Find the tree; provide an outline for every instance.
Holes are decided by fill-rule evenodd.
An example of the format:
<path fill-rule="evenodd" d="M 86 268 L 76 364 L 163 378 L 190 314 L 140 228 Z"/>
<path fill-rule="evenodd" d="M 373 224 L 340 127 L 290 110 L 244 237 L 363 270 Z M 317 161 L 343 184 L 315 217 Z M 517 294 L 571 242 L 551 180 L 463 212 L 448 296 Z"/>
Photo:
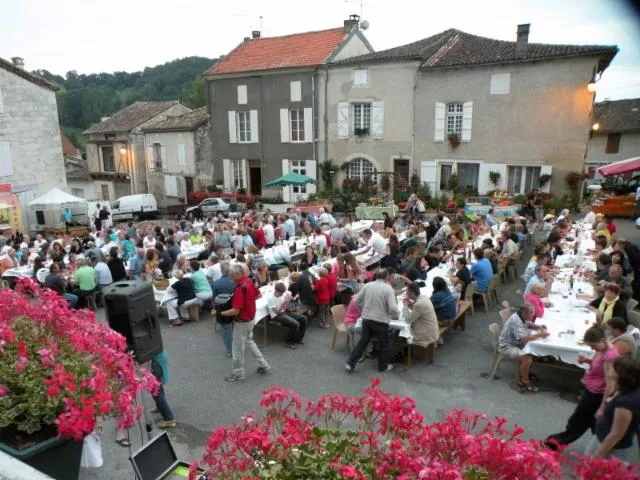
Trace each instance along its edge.
<path fill-rule="evenodd" d="M 192 82 L 188 88 L 182 90 L 180 98 L 181 102 L 192 108 L 198 108 L 206 105 L 206 93 L 207 83 L 203 76 L 197 76 Z"/>

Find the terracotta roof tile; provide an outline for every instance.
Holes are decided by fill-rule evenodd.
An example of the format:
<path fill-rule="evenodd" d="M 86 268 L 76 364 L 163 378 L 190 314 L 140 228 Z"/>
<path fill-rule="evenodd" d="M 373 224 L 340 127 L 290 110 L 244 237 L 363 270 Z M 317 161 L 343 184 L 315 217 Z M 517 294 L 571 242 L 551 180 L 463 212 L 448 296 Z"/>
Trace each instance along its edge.
<path fill-rule="evenodd" d="M 79 151 L 78 150 L 64 133 L 61 132 L 61 139 L 63 155 L 65 157 L 75 157 L 79 155 Z"/>
<path fill-rule="evenodd" d="M 497 40 L 474 35 L 455 29 L 450 29 L 422 40 L 405 45 L 364 55 L 353 57 L 335 63 L 350 64 L 374 61 L 410 59 L 423 60 L 422 69 L 431 69 L 452 68 L 479 65 L 498 64 L 579 56 L 602 56 L 604 63 L 600 66 L 603 70 L 613 58 L 618 50 L 616 46 L 588 45 L 565 45 L 529 43 L 525 55 L 521 56 L 516 55 L 516 42 Z"/>
<path fill-rule="evenodd" d="M 178 116 L 170 116 L 164 119 L 154 123 L 144 128 L 144 131 L 161 131 L 192 130 L 201 125 L 209 120 L 209 115 L 208 108 L 206 106 Z"/>
<path fill-rule="evenodd" d="M 612 101 L 606 101 L 594 104 L 593 121 L 599 123 L 599 133 L 616 132 L 640 131 L 640 97 L 633 99 L 628 99 Z"/>
<path fill-rule="evenodd" d="M 131 130 L 160 113 L 179 103 L 178 101 L 149 101 L 145 102 L 136 102 L 115 113 L 110 117 L 86 130 L 84 134 L 115 132 L 123 132 Z"/>
<path fill-rule="evenodd" d="M 343 28 L 334 29 L 302 33 L 276 37 L 268 37 L 248 40 L 242 43 L 205 72 L 206 75 L 212 75 L 276 69 L 280 68 L 322 65 L 335 49 L 345 40 L 346 36 Z"/>

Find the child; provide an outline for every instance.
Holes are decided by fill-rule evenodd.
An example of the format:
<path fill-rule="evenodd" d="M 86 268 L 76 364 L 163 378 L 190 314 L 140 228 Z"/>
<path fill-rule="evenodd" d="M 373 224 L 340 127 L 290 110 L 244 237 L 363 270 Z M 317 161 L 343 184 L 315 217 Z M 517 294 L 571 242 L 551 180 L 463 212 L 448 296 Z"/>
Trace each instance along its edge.
<path fill-rule="evenodd" d="M 328 270 L 323 267 L 318 270 L 319 279 L 312 285 L 316 295 L 316 301 L 319 311 L 320 324 L 321 328 L 329 328 L 329 324 L 328 320 L 329 314 L 330 297 L 329 274 Z"/>
<path fill-rule="evenodd" d="M 332 271 L 332 265 L 328 263 L 323 264 L 323 268 L 327 270 L 330 273 L 326 276 L 329 284 L 330 304 L 334 303 L 337 292 L 337 278 L 336 274 Z"/>

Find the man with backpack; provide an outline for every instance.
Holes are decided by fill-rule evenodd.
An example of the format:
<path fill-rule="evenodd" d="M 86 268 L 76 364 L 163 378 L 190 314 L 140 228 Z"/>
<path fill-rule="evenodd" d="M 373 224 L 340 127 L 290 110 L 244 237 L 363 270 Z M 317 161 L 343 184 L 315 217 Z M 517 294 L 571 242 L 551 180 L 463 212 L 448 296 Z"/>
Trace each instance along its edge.
<path fill-rule="evenodd" d="M 232 361 L 233 373 L 224 379 L 229 382 L 245 381 L 244 356 L 246 346 L 250 349 L 258 365 L 257 373 L 266 374 L 271 368 L 253 339 L 253 320 L 256 314 L 256 300 L 259 293 L 253 282 L 249 280 L 242 266 L 238 264 L 233 264 L 230 269 L 230 277 L 236 284 L 231 303 L 231 308 L 220 313 L 224 317 L 233 317 L 232 354 Z"/>

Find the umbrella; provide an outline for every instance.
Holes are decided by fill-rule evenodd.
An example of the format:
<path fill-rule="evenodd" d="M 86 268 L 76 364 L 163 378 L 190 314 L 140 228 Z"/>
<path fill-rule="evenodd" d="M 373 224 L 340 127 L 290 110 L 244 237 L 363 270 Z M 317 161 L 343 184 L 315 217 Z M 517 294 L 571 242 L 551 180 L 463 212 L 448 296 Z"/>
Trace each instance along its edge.
<path fill-rule="evenodd" d="M 602 175 L 606 176 L 613 175 L 618 175 L 628 173 L 636 170 L 640 170 L 640 156 L 631 158 L 609 164 L 598 168 L 598 172 Z"/>
<path fill-rule="evenodd" d="M 290 172 L 276 179 L 266 183 L 265 187 L 289 186 L 290 190 L 290 197 L 293 198 L 292 186 L 301 186 L 309 184 L 309 183 L 316 184 L 316 180 L 310 177 L 296 173 Z"/>
<path fill-rule="evenodd" d="M 284 175 L 265 184 L 265 187 L 292 186 L 302 186 L 311 183 L 316 185 L 316 180 L 310 177 L 296 173 L 291 172 Z"/>

